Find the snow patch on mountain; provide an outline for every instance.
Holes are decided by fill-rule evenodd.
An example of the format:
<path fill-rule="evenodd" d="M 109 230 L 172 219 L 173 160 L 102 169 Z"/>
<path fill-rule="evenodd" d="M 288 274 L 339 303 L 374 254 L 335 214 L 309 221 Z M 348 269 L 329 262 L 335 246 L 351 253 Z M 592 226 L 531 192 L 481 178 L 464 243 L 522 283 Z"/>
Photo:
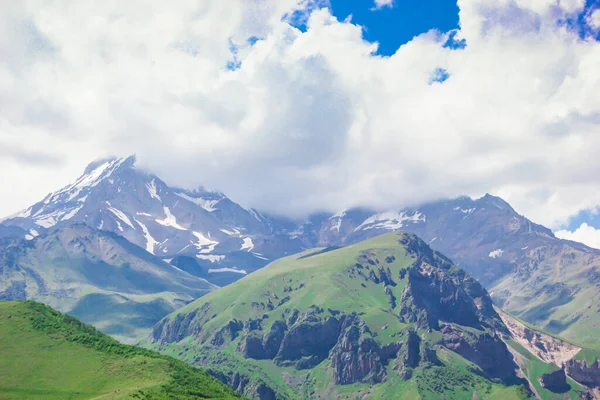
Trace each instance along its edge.
<path fill-rule="evenodd" d="M 251 238 L 247 237 L 245 238 L 243 238 L 243 243 L 240 249 L 240 250 L 244 250 L 251 251 L 254 247 L 254 245 Z"/>
<path fill-rule="evenodd" d="M 452 210 L 457 211 L 459 211 L 465 214 L 469 214 L 473 213 L 476 209 L 477 208 L 473 208 L 463 209 L 459 207 L 456 207 Z"/>
<path fill-rule="evenodd" d="M 149 253 L 154 254 L 154 249 L 156 245 L 158 242 L 153 238 L 149 232 L 148 228 L 142 223 L 139 220 L 135 219 L 136 223 L 142 228 L 143 233 L 146 240 L 146 249 Z"/>
<path fill-rule="evenodd" d="M 346 214 L 345 210 L 335 214 L 331 217 L 328 220 L 335 221 L 335 225 L 331 226 L 330 229 L 332 231 L 336 230 L 339 234 L 343 219 Z"/>
<path fill-rule="evenodd" d="M 223 260 L 226 257 L 223 255 L 209 255 L 199 254 L 195 256 L 199 259 L 206 260 L 207 260 L 211 262 L 212 263 L 218 262 Z"/>
<path fill-rule="evenodd" d="M 152 179 L 150 183 L 146 183 L 146 187 L 151 198 L 157 199 L 158 201 L 162 203 L 162 200 L 158 193 L 156 185 L 156 179 Z"/>
<path fill-rule="evenodd" d="M 390 212 L 378 213 L 368 218 L 354 230 L 355 232 L 361 230 L 376 229 L 397 230 L 402 228 L 405 223 L 414 223 L 425 222 L 426 220 L 425 216 L 417 211 L 411 212 L 400 211 L 402 212 L 388 211 Z"/>
<path fill-rule="evenodd" d="M 193 231 L 192 234 L 198 239 L 198 243 L 195 244 L 201 254 L 211 253 L 219 242 L 210 239 L 206 237 L 201 233 L 199 232 Z"/>
<path fill-rule="evenodd" d="M 263 221 L 264 219 L 264 217 L 256 210 L 251 208 L 247 210 L 249 213 L 253 215 L 253 217 L 259 221 Z"/>
<path fill-rule="evenodd" d="M 109 206 L 107 209 L 112 213 L 121 221 L 133 229 L 135 229 L 134 225 L 133 224 L 129 218 L 121 211 L 113 207 Z"/>
<path fill-rule="evenodd" d="M 192 197 L 185 193 L 176 193 L 176 195 L 184 199 L 197 205 L 210 212 L 216 211 L 215 205 L 219 203 L 223 199 L 205 199 L 201 197 Z"/>
<path fill-rule="evenodd" d="M 217 269 L 209 269 L 208 272 L 211 273 L 217 273 L 230 272 L 237 273 L 245 275 L 247 275 L 247 273 L 245 270 L 241 270 L 230 268 L 219 268 Z"/>
<path fill-rule="evenodd" d="M 171 212 L 169 208 L 165 206 L 164 205 L 163 210 L 166 216 L 165 219 L 161 220 L 156 219 L 155 221 L 163 226 L 172 227 L 179 230 L 186 231 L 187 229 L 178 224 L 176 218 Z"/>
<path fill-rule="evenodd" d="M 233 230 L 225 229 L 220 229 L 220 231 L 230 236 L 240 235 L 240 230 L 237 228 L 230 228 Z"/>
<path fill-rule="evenodd" d="M 253 255 L 257 258 L 264 260 L 269 260 L 269 258 L 263 256 L 262 254 L 258 253 L 250 253 Z"/>
<path fill-rule="evenodd" d="M 501 249 L 497 249 L 493 251 L 491 251 L 488 255 L 489 257 L 495 259 L 502 256 L 502 255 L 504 251 Z"/>

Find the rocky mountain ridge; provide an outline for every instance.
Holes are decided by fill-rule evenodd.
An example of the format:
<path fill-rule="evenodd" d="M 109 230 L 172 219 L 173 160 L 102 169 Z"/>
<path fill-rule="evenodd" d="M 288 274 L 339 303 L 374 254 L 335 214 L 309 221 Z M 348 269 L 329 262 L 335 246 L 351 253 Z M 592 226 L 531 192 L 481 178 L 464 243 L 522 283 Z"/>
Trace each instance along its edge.
<path fill-rule="evenodd" d="M 518 213 L 503 199 L 489 195 L 476 199 L 466 197 L 432 202 L 418 206 L 380 212 L 362 208 L 351 209 L 336 213 L 317 213 L 301 221 L 269 216 L 253 209 L 246 209 L 219 193 L 202 190 L 193 192 L 170 187 L 157 177 L 135 167 L 135 158 L 111 159 L 92 163 L 76 182 L 48 196 L 39 203 L 4 221 L 3 225 L 24 229 L 29 240 L 42 231 L 76 223 L 82 223 L 118 234 L 174 265 L 220 286 L 230 283 L 278 258 L 318 246 L 329 247 L 349 245 L 390 231 L 405 230 L 416 234 L 437 250 L 445 254 L 483 284 L 497 305 L 517 316 L 544 329 L 590 346 L 600 346 L 598 336 L 591 333 L 600 328 L 599 310 L 600 296 L 600 251 L 580 244 L 556 238 L 550 230 L 534 223 Z"/>
<path fill-rule="evenodd" d="M 262 270 L 189 304 L 156 325 L 149 346 L 168 353 L 180 354 L 186 361 L 206 366 L 216 376 L 252 398 L 337 398 L 345 386 L 350 385 L 368 398 L 365 388 L 392 391 L 404 382 L 419 382 L 424 371 L 433 368 L 441 371 L 456 370 L 449 357 L 456 357 L 471 365 L 481 378 L 467 378 L 472 372 L 464 372 L 466 381 L 472 379 L 472 391 L 485 380 L 512 390 L 524 390 L 524 381 L 516 375 L 516 366 L 500 335 L 509 333 L 491 304 L 491 300 L 481 285 L 415 236 L 405 233 L 391 233 L 345 248 L 324 252 L 311 252 L 277 261 Z M 291 375 L 283 386 L 266 373 L 258 379 L 242 369 L 259 365 L 268 370 Z M 327 395 L 317 381 L 321 375 L 327 376 Z M 264 395 L 247 388 L 263 387 Z M 431 388 L 422 388 L 423 393 Z"/>

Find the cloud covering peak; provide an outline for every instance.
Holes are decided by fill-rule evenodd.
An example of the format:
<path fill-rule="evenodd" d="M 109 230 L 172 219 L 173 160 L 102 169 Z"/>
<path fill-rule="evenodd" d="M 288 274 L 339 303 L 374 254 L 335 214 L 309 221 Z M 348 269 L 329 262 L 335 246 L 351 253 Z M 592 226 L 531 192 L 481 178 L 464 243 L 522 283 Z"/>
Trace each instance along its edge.
<path fill-rule="evenodd" d="M 556 228 L 577 212 L 600 204 L 598 152 L 600 148 L 600 44 L 565 22 L 584 9 L 583 1 L 507 1 L 460 0 L 460 31 L 449 33 L 432 31 L 414 38 L 389 57 L 376 55 L 377 44 L 363 40 L 362 27 L 334 18 L 323 1 L 232 1 L 177 2 L 177 8 L 166 2 L 15 2 L 0 11 L 0 166 L 5 171 L 0 194 L 0 211 L 6 216 L 72 180 L 90 160 L 112 154 L 138 156 L 138 164 L 176 186 L 218 189 L 246 206 L 293 215 L 358 206 L 384 208 L 465 194 L 476 196 L 489 192 L 500 195 L 533 220 Z M 306 30 L 296 29 L 291 16 L 305 20 Z M 591 11 L 588 29 L 596 29 L 596 12 Z M 466 42 L 466 46 L 447 46 L 450 38 Z M 444 79 L 431 79 L 444 70 Z"/>

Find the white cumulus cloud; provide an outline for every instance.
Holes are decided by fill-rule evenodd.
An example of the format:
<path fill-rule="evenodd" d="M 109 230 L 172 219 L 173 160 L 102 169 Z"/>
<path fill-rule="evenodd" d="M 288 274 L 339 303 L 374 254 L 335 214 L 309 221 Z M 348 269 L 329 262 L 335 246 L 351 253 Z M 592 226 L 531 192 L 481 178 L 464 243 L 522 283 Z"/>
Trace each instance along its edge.
<path fill-rule="evenodd" d="M 488 192 L 500 195 L 533 220 L 556 228 L 577 212 L 600 204 L 598 155 L 600 151 L 600 44 L 556 24 L 559 14 L 580 10 L 582 1 L 561 1 L 562 12 L 554 2 L 459 0 L 461 27 L 456 36 L 468 44 L 462 51 L 443 47 L 448 35 L 433 31 L 416 37 L 388 58 L 376 55 L 376 44 L 363 40 L 362 28 L 349 21 L 338 21 L 318 0 L 205 1 L 10 2 L 0 10 L 0 197 L 0 215 L 8 215 L 42 198 L 45 194 L 72 181 L 90 160 L 104 156 L 138 154 L 139 163 L 171 184 L 186 187 L 204 186 L 224 191 L 237 202 L 269 211 L 300 215 L 317 210 L 337 210 L 360 205 L 385 208 L 464 194 L 475 196 Z M 433 71 L 444 69 L 450 77 L 442 83 L 429 84 Z M 307 20 L 305 33 L 289 25 L 290 16 Z"/>
<path fill-rule="evenodd" d="M 375 8 L 379 9 L 385 7 L 392 7 L 393 5 L 394 0 L 374 0 L 375 4 Z"/>
<path fill-rule="evenodd" d="M 561 230 L 554 233 L 556 236 L 562 239 L 570 240 L 582 243 L 594 248 L 600 249 L 600 230 L 594 228 L 586 223 L 584 223 L 574 231 Z"/>

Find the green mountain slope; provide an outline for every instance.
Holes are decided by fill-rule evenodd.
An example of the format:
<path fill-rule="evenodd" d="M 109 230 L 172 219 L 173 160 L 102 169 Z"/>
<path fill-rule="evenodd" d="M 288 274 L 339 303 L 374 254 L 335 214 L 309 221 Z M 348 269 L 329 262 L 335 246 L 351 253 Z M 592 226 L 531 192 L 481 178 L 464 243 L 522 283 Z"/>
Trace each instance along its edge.
<path fill-rule="evenodd" d="M 57 312 L 49 307 L 33 301 L 0 302 L 0 399 L 124 399 L 128 398 L 147 399 L 193 399 L 197 398 L 230 399 L 238 397 L 232 390 L 205 373 L 176 360 L 145 349 L 121 344 L 91 327 L 80 322 L 74 318 Z"/>
<path fill-rule="evenodd" d="M 249 397 L 264 399 L 333 399 L 394 398 L 514 399 L 530 397 L 527 382 L 516 375 L 517 367 L 501 336 L 510 334 L 493 307 L 487 292 L 474 280 L 440 254 L 433 251 L 415 235 L 394 232 L 341 249 L 317 250 L 279 260 L 235 283 L 205 296 L 176 311 L 157 324 L 147 346 L 178 357 L 193 364 L 206 366 L 211 373 Z"/>
<path fill-rule="evenodd" d="M 175 268 L 117 235 L 79 224 L 58 229 L 42 235 L 30 241 L 13 241 L 0 246 L 0 300 L 18 300 L 31 299 L 43 302 L 59 310 L 70 314 L 123 341 L 132 341 L 147 334 L 155 323 L 170 312 L 215 288 L 215 286 L 202 279 Z"/>

